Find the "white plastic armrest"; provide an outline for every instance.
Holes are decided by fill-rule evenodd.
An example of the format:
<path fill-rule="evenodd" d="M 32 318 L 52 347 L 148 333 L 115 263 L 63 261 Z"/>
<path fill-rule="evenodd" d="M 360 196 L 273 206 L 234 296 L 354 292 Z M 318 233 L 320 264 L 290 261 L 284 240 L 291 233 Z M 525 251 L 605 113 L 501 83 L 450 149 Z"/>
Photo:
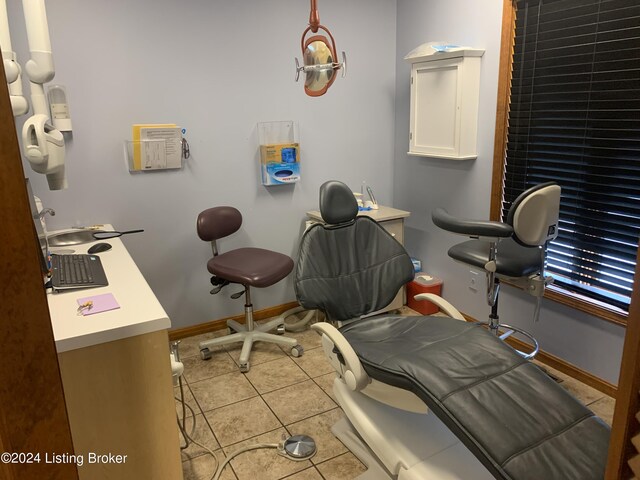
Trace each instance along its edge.
<path fill-rule="evenodd" d="M 370 380 L 361 363 L 357 355 L 351 346 L 344 337 L 335 327 L 328 323 L 324 322 L 319 322 L 310 326 L 311 328 L 325 335 L 334 345 L 339 351 L 344 361 L 345 369 L 342 374 L 346 384 L 351 390 L 356 391 L 361 390 L 369 384 Z"/>
<path fill-rule="evenodd" d="M 430 293 L 420 293 L 413 298 L 416 300 L 427 300 L 435 304 L 446 314 L 451 317 L 459 320 L 466 321 L 463 315 L 451 304 L 440 296 Z"/>

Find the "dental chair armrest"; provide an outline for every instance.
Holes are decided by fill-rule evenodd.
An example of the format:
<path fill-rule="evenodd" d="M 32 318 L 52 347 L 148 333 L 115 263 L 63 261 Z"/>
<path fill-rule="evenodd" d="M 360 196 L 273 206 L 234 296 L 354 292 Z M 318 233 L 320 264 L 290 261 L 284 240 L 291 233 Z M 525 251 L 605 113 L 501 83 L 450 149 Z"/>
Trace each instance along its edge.
<path fill-rule="evenodd" d="M 505 223 L 494 221 L 485 221 L 462 219 L 455 218 L 442 208 L 436 208 L 432 213 L 432 220 L 435 225 L 450 232 L 476 238 L 482 237 L 487 238 L 507 238 L 513 236 L 513 227 Z"/>
<path fill-rule="evenodd" d="M 462 314 L 450 303 L 439 296 L 431 293 L 422 293 L 414 296 L 414 300 L 425 300 L 429 301 L 433 303 L 437 306 L 447 315 L 452 318 L 464 321 L 467 321 Z"/>
<path fill-rule="evenodd" d="M 324 322 L 319 322 L 311 325 L 311 328 L 326 336 L 338 351 L 341 357 L 341 363 L 344 367 L 341 372 L 346 384 L 352 391 L 360 391 L 370 383 L 370 379 L 363 367 L 356 353 L 341 333 L 335 327 L 328 323 Z"/>

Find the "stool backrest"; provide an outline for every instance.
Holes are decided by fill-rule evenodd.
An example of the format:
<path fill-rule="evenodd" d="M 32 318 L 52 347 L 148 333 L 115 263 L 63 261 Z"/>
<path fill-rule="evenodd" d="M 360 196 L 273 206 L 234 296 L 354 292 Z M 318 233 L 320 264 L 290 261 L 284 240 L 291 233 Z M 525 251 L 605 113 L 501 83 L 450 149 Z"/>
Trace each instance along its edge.
<path fill-rule="evenodd" d="M 507 221 L 514 229 L 514 239 L 519 243 L 526 246 L 542 246 L 557 237 L 561 190 L 560 186 L 553 182 L 535 185 L 518 196 L 509 209 Z"/>
<path fill-rule="evenodd" d="M 242 216 L 239 210 L 233 207 L 227 206 L 220 206 L 207 209 L 200 213 L 197 220 L 197 235 L 204 241 L 214 241 L 232 234 L 236 232 L 242 224 Z"/>

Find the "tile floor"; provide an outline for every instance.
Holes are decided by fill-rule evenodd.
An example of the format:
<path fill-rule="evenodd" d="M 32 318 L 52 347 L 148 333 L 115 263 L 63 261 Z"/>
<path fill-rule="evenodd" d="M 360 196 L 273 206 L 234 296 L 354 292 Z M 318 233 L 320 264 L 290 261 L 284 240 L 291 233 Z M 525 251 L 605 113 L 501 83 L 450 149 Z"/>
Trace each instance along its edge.
<path fill-rule="evenodd" d="M 226 480 L 345 480 L 354 478 L 367 469 L 359 461 L 330 431 L 331 426 L 343 415 L 332 396 L 333 369 L 325 359 L 319 337 L 313 330 L 303 332 L 286 334 L 296 337 L 305 350 L 304 356 L 297 358 L 291 357 L 277 345 L 261 343 L 255 344 L 251 357 L 251 370 L 245 374 L 240 373 L 236 362 L 240 353 L 240 344 L 216 348 L 210 361 L 200 360 L 198 345 L 200 341 L 224 334 L 224 331 L 195 336 L 182 340 L 180 347 L 181 357 L 185 367 L 184 380 L 185 399 L 195 412 L 196 426 L 194 438 L 212 450 L 221 462 L 226 455 L 248 445 L 259 443 L 277 443 L 283 434 L 292 435 L 303 433 L 311 436 L 316 440 L 318 451 L 310 460 L 295 462 L 278 456 L 273 449 L 254 450 L 235 457 L 225 469 L 221 479 Z M 561 384 L 610 424 L 613 414 L 614 402 L 612 398 L 557 371 L 548 369 L 558 378 Z M 193 444 L 182 452 L 184 479 L 189 480 L 209 480 L 213 474 L 216 462 L 200 447 Z M 191 412 L 187 411 L 187 430 L 192 426 Z"/>

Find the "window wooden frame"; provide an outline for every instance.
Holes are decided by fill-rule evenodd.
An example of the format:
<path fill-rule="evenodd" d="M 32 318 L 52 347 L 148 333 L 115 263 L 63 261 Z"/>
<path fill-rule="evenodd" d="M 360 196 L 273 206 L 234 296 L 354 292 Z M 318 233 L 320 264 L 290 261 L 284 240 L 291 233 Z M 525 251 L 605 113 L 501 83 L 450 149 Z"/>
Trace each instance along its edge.
<path fill-rule="evenodd" d="M 494 144 L 494 151 L 490 211 L 490 218 L 498 222 L 501 218 L 503 177 L 504 173 L 509 116 L 510 94 L 510 88 L 512 73 L 512 62 L 514 50 L 516 7 L 515 0 L 504 0 L 503 9 L 499 74 L 498 83 L 497 109 Z M 602 305 L 595 301 L 567 291 L 559 287 L 546 288 L 544 296 L 549 299 L 619 325 L 627 326 L 628 313 L 615 308 Z"/>

